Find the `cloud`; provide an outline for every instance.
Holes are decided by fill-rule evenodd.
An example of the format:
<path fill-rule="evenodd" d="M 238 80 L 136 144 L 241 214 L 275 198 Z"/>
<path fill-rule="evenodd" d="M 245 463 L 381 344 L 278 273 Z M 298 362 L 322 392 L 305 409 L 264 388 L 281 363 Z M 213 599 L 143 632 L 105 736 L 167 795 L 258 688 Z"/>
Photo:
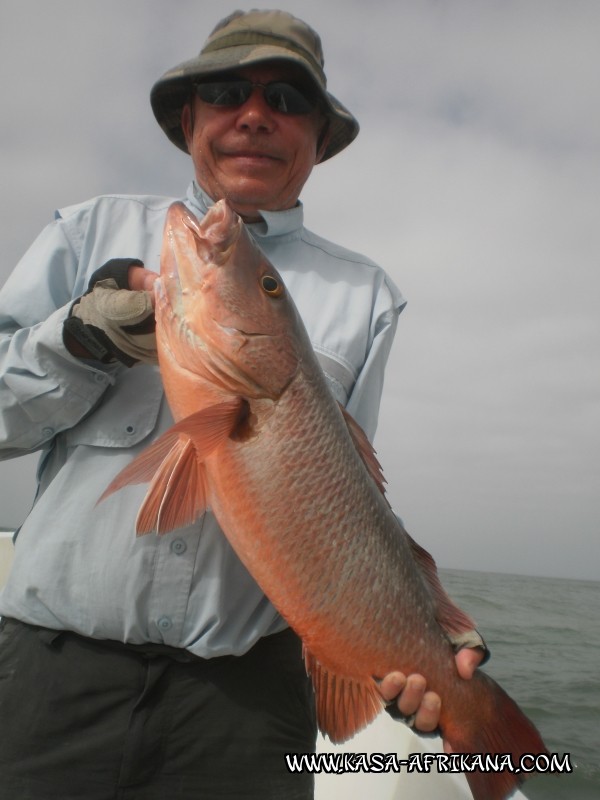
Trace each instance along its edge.
<path fill-rule="evenodd" d="M 597 299 L 600 293 L 597 197 L 600 176 L 599 107 L 600 58 L 596 40 L 600 11 L 597 3 L 499 0 L 412 3 L 383 0 L 375 6 L 358 2 L 286 2 L 279 6 L 300 14 L 318 29 L 324 42 L 330 89 L 359 117 L 362 132 L 350 149 L 315 170 L 303 195 L 308 228 L 377 259 L 409 298 L 390 360 L 377 444 L 390 484 L 390 495 L 415 536 L 446 566 L 598 578 L 599 399 Z M 4 74 L 19 74 L 0 87 L 4 124 L 0 132 L 0 162 L 5 188 L 0 204 L 3 238 L 0 282 L 56 208 L 104 192 L 182 194 L 191 172 L 186 157 L 171 147 L 154 121 L 147 99 L 151 85 L 166 69 L 196 53 L 220 14 L 211 3 L 188 0 L 54 1 L 51 5 L 23 0 L 4 8 L 0 57 Z M 7 507 L 19 483 L 17 467 L 0 465 Z M 12 501 L 12 520 L 24 512 L 25 500 Z M 256 4 L 237 0 L 236 7 L 250 8 Z"/>

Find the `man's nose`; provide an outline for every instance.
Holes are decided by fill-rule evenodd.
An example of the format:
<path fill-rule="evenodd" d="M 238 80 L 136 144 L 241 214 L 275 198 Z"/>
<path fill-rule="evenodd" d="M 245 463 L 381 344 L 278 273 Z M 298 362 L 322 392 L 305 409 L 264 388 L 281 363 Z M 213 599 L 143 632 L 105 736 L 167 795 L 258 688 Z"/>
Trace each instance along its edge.
<path fill-rule="evenodd" d="M 265 100 L 262 87 L 254 86 L 250 96 L 240 107 L 236 122 L 237 126 L 252 132 L 272 130 L 275 124 L 274 113 Z"/>

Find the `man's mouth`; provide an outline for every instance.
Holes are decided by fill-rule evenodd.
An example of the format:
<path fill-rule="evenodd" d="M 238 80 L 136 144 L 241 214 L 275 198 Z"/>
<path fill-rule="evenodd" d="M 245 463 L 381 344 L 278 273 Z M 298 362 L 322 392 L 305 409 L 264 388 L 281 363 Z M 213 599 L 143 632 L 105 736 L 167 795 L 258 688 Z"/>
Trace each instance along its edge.
<path fill-rule="evenodd" d="M 282 160 L 276 154 L 268 151 L 247 149 L 243 149 L 226 151 L 222 154 L 227 158 L 239 160 L 245 160 L 249 162 L 264 163 L 270 163 Z"/>

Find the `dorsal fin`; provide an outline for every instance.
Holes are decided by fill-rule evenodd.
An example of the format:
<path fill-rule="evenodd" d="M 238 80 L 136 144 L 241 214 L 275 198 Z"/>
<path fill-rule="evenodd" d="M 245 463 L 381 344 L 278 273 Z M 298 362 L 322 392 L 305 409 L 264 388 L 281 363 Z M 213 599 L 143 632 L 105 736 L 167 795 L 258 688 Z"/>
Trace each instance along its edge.
<path fill-rule="evenodd" d="M 377 458 L 376 453 L 371 443 L 362 428 L 344 408 L 340 405 L 340 407 L 350 435 L 370 475 L 383 495 L 385 495 L 385 487 L 386 481 L 380 464 Z"/>
<path fill-rule="evenodd" d="M 474 630 L 475 622 L 453 602 L 441 584 L 433 557 L 404 531 L 410 545 L 413 556 L 418 567 L 430 590 L 436 609 L 436 618 L 439 624 L 451 635 Z M 349 433 L 369 472 L 382 494 L 385 494 L 385 479 L 374 449 L 363 430 L 347 411 L 340 405 L 341 410 L 347 425 Z"/>
<path fill-rule="evenodd" d="M 450 634 L 458 634 L 473 630 L 475 626 L 474 621 L 452 601 L 440 582 L 435 561 L 432 556 L 413 539 L 409 534 L 404 531 L 408 539 L 414 559 L 431 592 L 436 608 L 436 621 Z"/>

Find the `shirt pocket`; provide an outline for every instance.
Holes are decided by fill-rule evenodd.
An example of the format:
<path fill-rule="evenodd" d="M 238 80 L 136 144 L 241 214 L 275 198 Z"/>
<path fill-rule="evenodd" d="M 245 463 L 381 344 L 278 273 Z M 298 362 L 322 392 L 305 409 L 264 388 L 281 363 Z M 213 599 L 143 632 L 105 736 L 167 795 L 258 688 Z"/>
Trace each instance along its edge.
<path fill-rule="evenodd" d="M 151 434 L 156 428 L 163 394 L 163 386 L 158 367 L 140 364 L 121 372 L 113 385 L 106 390 L 98 406 L 76 425 L 64 433 L 66 447 L 72 448 L 81 445 L 118 448 L 134 446 Z"/>

